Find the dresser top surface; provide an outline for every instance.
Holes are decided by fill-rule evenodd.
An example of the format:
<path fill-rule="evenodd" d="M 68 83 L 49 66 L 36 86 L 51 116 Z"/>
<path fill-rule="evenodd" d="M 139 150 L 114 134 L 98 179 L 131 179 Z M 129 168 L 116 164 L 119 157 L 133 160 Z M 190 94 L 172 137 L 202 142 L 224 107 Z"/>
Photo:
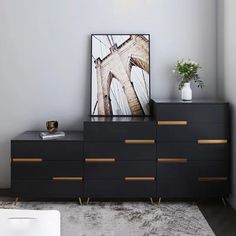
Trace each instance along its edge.
<path fill-rule="evenodd" d="M 198 100 L 186 101 L 175 99 L 157 99 L 153 98 L 152 101 L 156 103 L 165 104 L 169 104 L 167 103 L 174 104 L 227 104 L 228 102 L 221 100 Z"/>
<path fill-rule="evenodd" d="M 153 121 L 153 118 L 151 117 L 95 117 L 91 116 L 93 117 L 89 117 L 85 122 L 87 121 L 88 122 L 148 122 Z"/>
<path fill-rule="evenodd" d="M 40 132 L 44 132 L 42 131 L 27 131 L 19 135 L 12 139 L 12 141 L 41 141 L 45 142 L 58 141 L 83 141 L 83 132 L 79 131 L 65 131 L 65 137 L 61 137 L 57 139 L 49 140 L 42 140 L 40 136 L 39 137 Z"/>

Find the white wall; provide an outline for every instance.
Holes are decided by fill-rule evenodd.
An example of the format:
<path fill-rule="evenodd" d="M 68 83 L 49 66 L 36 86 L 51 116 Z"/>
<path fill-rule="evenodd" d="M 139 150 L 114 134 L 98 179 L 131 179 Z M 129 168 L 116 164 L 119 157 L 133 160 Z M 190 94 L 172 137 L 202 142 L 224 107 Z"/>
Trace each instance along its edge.
<path fill-rule="evenodd" d="M 206 88 L 202 90 L 194 90 L 194 98 L 214 98 L 216 94 L 216 4 L 215 0 L 39 0 L 0 0 L 0 133 L 0 187 L 9 187 L 10 175 L 10 164 L 9 159 L 10 139 L 21 132 L 28 130 L 43 129 L 45 121 L 49 119 L 58 119 L 62 129 L 81 129 L 83 120 L 89 113 L 90 47 L 90 33 L 151 33 L 151 75 L 152 97 L 163 98 L 180 97 L 176 87 L 177 85 L 171 71 L 173 65 L 177 59 L 184 57 L 191 58 L 199 62 L 204 66 L 201 74 L 206 83 Z"/>
<path fill-rule="evenodd" d="M 218 10 L 221 17 L 218 26 L 217 24 L 218 32 L 224 32 L 224 36 L 222 40 L 222 35 L 218 34 L 218 59 L 218 67 L 221 68 L 220 74 L 223 76 L 218 78 L 219 82 L 218 89 L 219 93 L 223 93 L 225 100 L 229 101 L 231 105 L 232 115 L 232 143 L 231 145 L 232 149 L 232 161 L 231 165 L 232 181 L 232 194 L 230 198 L 231 202 L 236 210 L 236 147 L 236 125 L 235 127 L 236 121 L 236 94 L 235 90 L 236 86 L 236 82 L 235 78 L 236 72 L 236 17 L 235 13 L 236 7 L 236 0 L 226 0 L 224 1 L 218 0 Z M 221 65 L 222 61 L 223 57 L 223 66 Z M 223 86 L 221 91 L 221 85 Z"/>

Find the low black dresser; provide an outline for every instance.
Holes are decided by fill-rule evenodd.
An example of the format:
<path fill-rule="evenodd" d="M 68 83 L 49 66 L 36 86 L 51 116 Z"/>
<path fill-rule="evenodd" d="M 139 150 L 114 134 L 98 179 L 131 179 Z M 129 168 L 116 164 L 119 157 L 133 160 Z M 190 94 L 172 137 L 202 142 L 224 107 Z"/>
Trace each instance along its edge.
<path fill-rule="evenodd" d="M 164 101 L 152 100 L 152 106 L 153 116 L 156 121 L 157 137 L 157 196 L 167 198 L 181 198 L 186 197 L 195 198 L 224 197 L 229 194 L 229 165 L 230 161 L 229 154 L 230 129 L 229 120 L 229 103 L 213 101 L 195 101 L 191 102 L 171 101 Z"/>
<path fill-rule="evenodd" d="M 39 132 L 26 132 L 11 141 L 11 188 L 13 196 L 18 197 L 31 198 L 35 199 L 44 198 L 78 198 L 83 196 L 83 175 L 84 177 L 83 168 L 83 136 L 81 132 L 67 132 L 65 137 L 57 140 L 43 141 L 39 136 Z"/>
<path fill-rule="evenodd" d="M 84 190 L 85 197 L 94 198 L 156 198 L 156 127 L 156 122 L 150 118 L 135 118 L 125 117 L 101 118 L 92 118 L 84 123 L 84 150 L 85 162 L 84 171 L 85 175 Z"/>

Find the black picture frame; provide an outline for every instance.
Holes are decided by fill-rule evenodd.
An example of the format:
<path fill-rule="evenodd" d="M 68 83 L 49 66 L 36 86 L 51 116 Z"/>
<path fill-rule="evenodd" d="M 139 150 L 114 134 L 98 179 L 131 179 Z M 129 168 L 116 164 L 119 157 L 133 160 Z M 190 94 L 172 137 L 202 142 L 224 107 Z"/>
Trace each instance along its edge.
<path fill-rule="evenodd" d="M 131 34 L 125 33 L 120 34 L 118 33 L 94 33 L 90 35 L 90 108 L 89 106 L 90 112 L 90 117 L 106 117 L 110 118 L 115 117 L 151 117 L 150 110 L 148 115 L 108 115 L 104 115 L 92 114 L 92 82 L 93 70 L 92 72 L 93 63 L 91 59 L 92 58 L 93 46 L 92 40 L 94 36 L 120 36 L 143 35 L 148 36 L 149 42 L 148 48 L 149 64 L 149 85 L 148 96 L 149 102 L 150 104 L 151 94 L 151 55 L 150 51 L 151 35 L 148 33 L 129 33 Z"/>

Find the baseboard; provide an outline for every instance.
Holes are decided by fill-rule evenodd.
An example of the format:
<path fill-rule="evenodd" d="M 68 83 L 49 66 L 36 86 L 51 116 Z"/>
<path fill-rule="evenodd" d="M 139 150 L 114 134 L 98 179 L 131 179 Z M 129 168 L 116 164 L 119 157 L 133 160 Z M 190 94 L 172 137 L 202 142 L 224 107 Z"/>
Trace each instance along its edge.
<path fill-rule="evenodd" d="M 0 189 L 0 197 L 9 197 L 10 195 L 10 189 Z"/>

